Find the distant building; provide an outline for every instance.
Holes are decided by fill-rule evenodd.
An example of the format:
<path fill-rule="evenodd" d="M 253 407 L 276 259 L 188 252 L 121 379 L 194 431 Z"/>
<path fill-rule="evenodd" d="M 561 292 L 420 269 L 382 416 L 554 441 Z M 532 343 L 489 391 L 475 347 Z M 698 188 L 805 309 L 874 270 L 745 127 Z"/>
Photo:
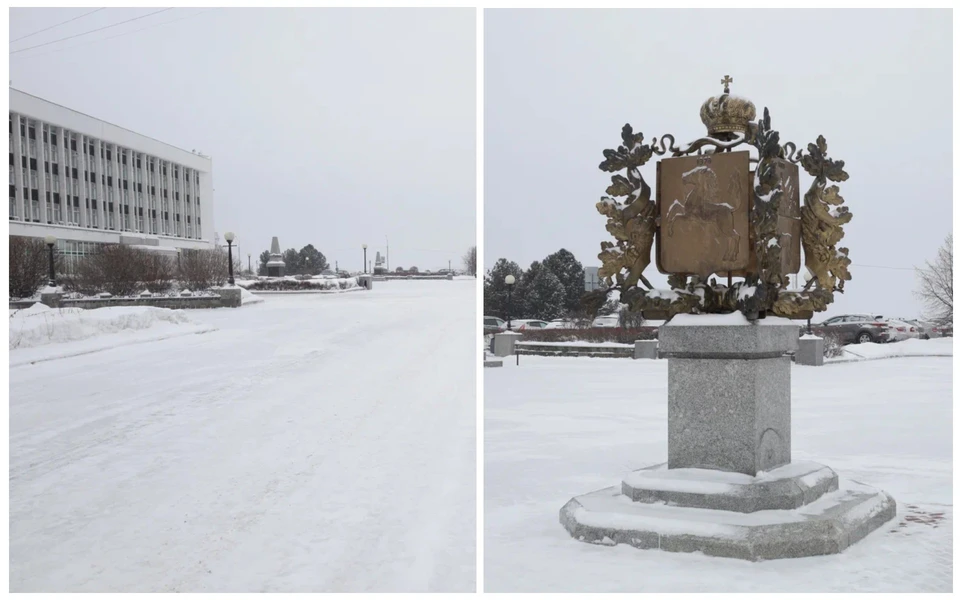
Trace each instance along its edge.
<path fill-rule="evenodd" d="M 386 272 L 385 260 L 378 251 L 376 254 L 374 266 L 373 271 L 374 274 L 385 274 Z"/>
<path fill-rule="evenodd" d="M 210 249 L 214 246 L 212 168 L 210 158 L 165 143 L 11 88 L 9 92 L 9 191 L 9 235 L 36 238 L 54 235 L 68 271 L 75 259 L 95 252 L 103 244 L 128 244 L 176 255 L 177 249 Z"/>
<path fill-rule="evenodd" d="M 599 267 L 588 267 L 590 266 L 584 268 L 585 292 L 591 292 L 603 288 L 602 283 L 598 273 Z"/>

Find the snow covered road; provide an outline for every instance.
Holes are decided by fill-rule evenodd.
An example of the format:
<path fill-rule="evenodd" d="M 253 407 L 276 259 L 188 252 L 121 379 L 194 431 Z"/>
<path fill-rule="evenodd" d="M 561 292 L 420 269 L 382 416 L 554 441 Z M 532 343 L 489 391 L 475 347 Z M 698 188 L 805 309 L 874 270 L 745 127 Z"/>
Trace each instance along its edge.
<path fill-rule="evenodd" d="M 10 369 L 10 585 L 12 591 L 467 591 L 475 590 L 475 283 L 471 281 L 379 282 L 371 292 L 326 296 L 268 296 L 264 303 L 233 310 L 191 311 L 191 318 L 218 328 L 214 331 Z"/>

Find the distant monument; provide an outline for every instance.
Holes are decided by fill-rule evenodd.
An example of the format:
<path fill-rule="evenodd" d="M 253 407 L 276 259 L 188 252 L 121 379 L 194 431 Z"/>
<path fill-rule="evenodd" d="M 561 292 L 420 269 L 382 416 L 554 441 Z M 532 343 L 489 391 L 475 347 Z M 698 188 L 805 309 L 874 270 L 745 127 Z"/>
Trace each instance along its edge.
<path fill-rule="evenodd" d="M 380 275 L 386 273 L 385 261 L 378 251 L 376 254 L 373 272 L 376 275 Z"/>
<path fill-rule="evenodd" d="M 280 277 L 284 276 L 285 264 L 282 257 L 278 237 L 273 237 L 271 244 L 270 257 L 267 263 L 267 277 Z"/>

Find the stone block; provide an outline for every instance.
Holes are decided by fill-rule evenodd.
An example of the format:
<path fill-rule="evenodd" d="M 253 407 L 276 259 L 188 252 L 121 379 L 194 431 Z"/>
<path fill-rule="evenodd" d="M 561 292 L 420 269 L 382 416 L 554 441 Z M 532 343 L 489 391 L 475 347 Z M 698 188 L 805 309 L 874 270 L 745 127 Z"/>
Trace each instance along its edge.
<path fill-rule="evenodd" d="M 512 356 L 515 352 L 515 344 L 522 338 L 522 334 L 511 332 L 507 332 L 494 334 L 491 347 L 492 354 L 497 357 Z"/>
<path fill-rule="evenodd" d="M 602 545 L 628 544 L 639 549 L 656 549 L 673 552 L 700 552 L 706 555 L 755 561 L 814 556 L 839 553 L 896 516 L 896 502 L 885 492 L 850 481 L 844 488 L 823 496 L 812 504 L 793 510 L 761 511 L 753 514 L 632 502 L 612 487 L 571 499 L 560 511 L 560 522 L 572 537 L 584 542 Z"/>
<path fill-rule="evenodd" d="M 373 275 L 361 275 L 359 278 L 360 285 L 368 290 L 372 290 L 373 284 Z"/>
<path fill-rule="evenodd" d="M 656 340 L 637 340 L 635 343 L 633 359 L 655 359 L 659 358 L 658 349 L 660 343 Z"/>
<path fill-rule="evenodd" d="M 660 503 L 672 506 L 750 513 L 765 510 L 791 510 L 810 504 L 824 495 L 838 489 L 838 476 L 831 468 L 813 462 L 801 462 L 788 465 L 753 477 L 744 474 L 692 469 L 667 469 L 664 464 L 632 472 L 622 482 L 621 493 L 632 501 L 651 504 Z"/>
<path fill-rule="evenodd" d="M 51 308 L 57 308 L 61 307 L 63 295 L 59 292 L 41 292 L 40 297 L 40 303 L 41 303 Z"/>
<path fill-rule="evenodd" d="M 760 471 L 769 471 L 791 462 L 791 360 L 785 356 L 755 360 L 723 359 L 670 358 L 668 368 L 668 468 L 697 468 L 736 472 L 754 476 Z"/>
<path fill-rule="evenodd" d="M 824 365 L 824 356 L 825 344 L 823 338 L 810 336 L 804 336 L 799 339 L 798 344 L 798 349 L 795 355 L 795 361 L 797 365 L 818 366 Z"/>
<path fill-rule="evenodd" d="M 226 307 L 240 307 L 242 302 L 242 295 L 241 288 L 237 287 L 225 287 L 217 290 L 217 292 L 221 298 L 221 306 Z"/>
<path fill-rule="evenodd" d="M 668 378 L 668 468 L 697 468 L 736 472 L 754 476 L 761 471 L 770 471 L 791 461 L 790 381 L 791 363 L 786 353 L 797 349 L 798 331 L 794 323 L 777 320 L 766 324 L 761 322 L 739 325 L 668 325 L 660 328 L 660 357 L 669 357 Z"/>
<path fill-rule="evenodd" d="M 763 324 L 762 320 L 754 324 L 744 325 L 677 325 L 667 324 L 659 329 L 660 355 L 664 358 L 737 358 L 754 359 L 783 356 L 787 352 L 796 351 L 798 344 L 798 327 L 792 323 L 780 323 L 779 318 L 775 324 Z"/>

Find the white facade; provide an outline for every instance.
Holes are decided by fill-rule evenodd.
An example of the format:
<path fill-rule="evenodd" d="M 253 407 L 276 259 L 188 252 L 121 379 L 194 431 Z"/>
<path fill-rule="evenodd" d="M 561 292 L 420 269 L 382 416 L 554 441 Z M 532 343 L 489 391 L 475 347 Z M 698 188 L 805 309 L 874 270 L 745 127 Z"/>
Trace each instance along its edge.
<path fill-rule="evenodd" d="M 602 288 L 601 281 L 598 274 L 599 267 L 588 266 L 584 268 L 585 292 L 592 292 Z"/>
<path fill-rule="evenodd" d="M 120 243 L 162 248 L 210 249 L 214 242 L 212 163 L 210 158 L 183 150 L 11 88 L 9 113 L 10 191 L 9 235 L 32 237 L 57 236 L 60 250 L 68 255 L 80 256 L 88 253 L 99 244 Z"/>

